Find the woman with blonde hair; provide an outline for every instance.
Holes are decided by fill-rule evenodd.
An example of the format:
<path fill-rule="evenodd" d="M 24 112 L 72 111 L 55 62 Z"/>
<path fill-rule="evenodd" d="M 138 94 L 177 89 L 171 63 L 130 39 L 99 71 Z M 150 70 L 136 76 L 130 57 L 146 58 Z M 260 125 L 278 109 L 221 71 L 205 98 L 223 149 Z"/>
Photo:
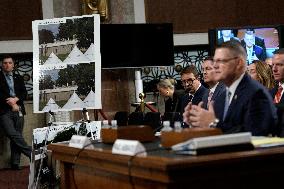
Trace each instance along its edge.
<path fill-rule="evenodd" d="M 176 82 L 174 79 L 163 79 L 157 84 L 157 88 L 161 96 L 163 96 L 165 99 L 165 112 L 176 112 L 180 110 L 180 99 L 184 94 L 184 90 L 175 90 L 175 86 Z"/>
<path fill-rule="evenodd" d="M 266 88 L 271 89 L 273 88 L 275 84 L 273 76 L 272 71 L 269 65 L 259 60 L 254 60 L 253 59 L 252 64 L 251 63 L 248 67 L 248 72 L 250 76 L 254 79 L 258 81 L 266 87 Z"/>

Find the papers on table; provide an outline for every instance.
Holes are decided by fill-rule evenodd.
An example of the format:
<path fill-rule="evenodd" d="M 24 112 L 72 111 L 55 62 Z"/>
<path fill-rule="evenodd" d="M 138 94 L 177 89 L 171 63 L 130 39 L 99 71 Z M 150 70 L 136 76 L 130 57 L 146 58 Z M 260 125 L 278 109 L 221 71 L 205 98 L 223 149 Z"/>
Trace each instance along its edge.
<path fill-rule="evenodd" d="M 279 146 L 284 145 L 284 138 L 274 137 L 252 137 L 252 141 L 253 145 L 257 148 L 257 147 L 261 148 L 262 147 L 268 147 Z"/>

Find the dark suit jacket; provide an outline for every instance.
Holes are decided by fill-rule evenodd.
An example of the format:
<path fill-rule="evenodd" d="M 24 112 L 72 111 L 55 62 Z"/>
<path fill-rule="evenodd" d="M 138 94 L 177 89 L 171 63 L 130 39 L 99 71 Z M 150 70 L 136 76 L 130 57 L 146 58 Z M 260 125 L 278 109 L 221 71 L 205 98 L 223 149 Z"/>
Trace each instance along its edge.
<path fill-rule="evenodd" d="M 26 99 L 27 93 L 24 82 L 23 78 L 19 75 L 17 74 L 13 74 L 14 83 L 14 87 L 16 96 L 17 98 L 18 96 L 19 100 L 17 103 L 21 108 L 22 113 L 25 115 L 26 111 L 25 113 L 24 100 Z M 2 71 L 0 71 L 0 114 L 4 114 L 5 113 L 12 108 L 6 103 L 6 99 L 10 97 L 8 83 L 7 85 L 6 79 Z"/>
<path fill-rule="evenodd" d="M 266 50 L 261 47 L 257 45 L 253 45 L 253 50 L 255 53 L 256 57 L 260 60 L 265 61 L 266 57 Z M 244 41 L 242 44 L 246 51 L 246 45 Z"/>
<path fill-rule="evenodd" d="M 181 98 L 184 96 L 185 92 L 184 90 L 175 90 L 173 96 L 173 98 L 170 98 L 165 101 L 165 112 L 180 112 Z"/>
<path fill-rule="evenodd" d="M 211 101 L 215 101 L 218 96 L 224 91 L 226 90 L 226 88 L 224 84 L 219 82 L 213 94 Z M 210 91 L 208 89 L 208 93 L 206 93 L 203 97 L 202 102 L 203 100 L 203 108 L 207 109 L 208 100 L 208 96 Z"/>
<path fill-rule="evenodd" d="M 195 92 L 194 96 L 191 101 L 192 103 L 192 104 L 196 105 L 200 102 L 202 101 L 204 94 L 205 96 L 208 92 L 208 90 L 209 89 L 205 88 L 202 84 L 196 92 Z M 189 102 L 190 98 L 189 100 L 189 94 L 186 94 L 182 97 L 181 102 L 181 113 L 183 114 L 185 108 Z"/>
<path fill-rule="evenodd" d="M 259 46 L 260 47 L 266 52 L 266 48 L 264 39 L 260 37 L 256 36 L 255 37 L 255 45 Z M 246 47 L 245 42 L 243 38 L 241 41 L 242 46 L 244 46 L 245 48 L 245 45 Z"/>
<path fill-rule="evenodd" d="M 256 36 L 255 37 L 255 45 L 259 46 L 259 47 L 263 48 L 264 51 L 266 51 L 266 48 L 264 39 L 260 37 Z"/>
<path fill-rule="evenodd" d="M 282 95 L 282 96 L 279 103 L 275 105 L 277 109 L 278 121 L 277 126 L 275 130 L 272 134 L 275 135 L 282 137 L 284 137 L 284 95 Z M 279 84 L 277 83 L 274 88 L 270 90 L 270 93 L 272 97 L 273 100 L 278 90 L 278 86 Z"/>
<path fill-rule="evenodd" d="M 253 52 L 254 50 L 255 54 L 259 60 L 265 61 L 266 57 L 266 53 L 262 47 L 255 45 L 253 47 Z"/>
<path fill-rule="evenodd" d="M 217 127 L 221 128 L 224 133 L 230 133 L 245 132 L 250 131 L 253 135 L 257 136 L 264 135 L 268 135 L 275 127 L 277 120 L 276 108 L 275 107 L 267 89 L 259 83 L 255 81 L 250 77 L 246 73 L 243 78 L 239 84 L 236 90 L 230 105 L 226 116 L 223 121 L 224 106 L 226 94 L 225 90 L 215 101 L 214 108 L 216 116 L 220 121 L 217 126 Z"/>

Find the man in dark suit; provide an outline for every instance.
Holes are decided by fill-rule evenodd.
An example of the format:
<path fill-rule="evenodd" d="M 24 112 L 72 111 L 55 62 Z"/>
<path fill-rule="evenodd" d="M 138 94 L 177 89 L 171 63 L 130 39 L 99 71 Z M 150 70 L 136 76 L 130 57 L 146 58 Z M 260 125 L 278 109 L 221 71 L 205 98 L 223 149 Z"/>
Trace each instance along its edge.
<path fill-rule="evenodd" d="M 232 31 L 233 30 L 221 30 L 221 36 L 222 37 L 218 38 L 218 42 L 217 44 L 219 45 L 223 43 L 223 42 L 230 41 L 240 41 L 239 38 L 235 37 Z"/>
<path fill-rule="evenodd" d="M 271 90 L 271 94 L 274 100 L 274 103 L 279 104 L 279 103 L 284 105 L 284 94 L 283 96 L 284 88 L 284 48 L 283 48 L 274 52 L 274 55 L 272 59 L 272 70 L 274 78 L 277 83 L 273 89 Z M 276 96 L 277 92 L 279 93 L 278 94 L 278 96 Z M 281 91 L 282 92 L 279 92 L 277 91 Z"/>
<path fill-rule="evenodd" d="M 208 102 L 215 101 L 216 98 L 225 90 L 225 86 L 220 82 L 217 81 L 215 75 L 215 71 L 213 65 L 213 57 L 206 57 L 203 62 L 202 64 L 202 68 L 203 78 L 204 82 L 209 86 L 209 90 L 208 93 L 205 94 L 202 100 L 203 102 L 203 106 L 206 110 L 208 107 Z"/>
<path fill-rule="evenodd" d="M 203 86 L 200 81 L 198 72 L 195 66 L 194 65 L 190 65 L 190 66 L 184 68 L 181 72 L 181 78 L 182 84 L 186 92 L 186 93 L 181 99 L 181 111 L 183 114 L 185 108 L 189 102 L 196 105 L 200 102 L 201 102 L 203 97 L 207 92 L 208 94 L 208 89 Z"/>
<path fill-rule="evenodd" d="M 11 152 L 11 169 L 19 169 L 21 152 L 25 155 L 30 158 L 31 156 L 31 147 L 27 145 L 22 135 L 23 128 L 24 122 L 25 109 L 24 104 L 24 100 L 27 94 L 23 79 L 20 75 L 13 73 L 14 63 L 13 59 L 9 56 L 4 56 L 2 63 L 2 70 L 0 73 L 0 126 L 10 140 Z"/>
<path fill-rule="evenodd" d="M 266 135 L 270 134 L 271 130 L 274 129 L 277 119 L 276 110 L 273 104 L 272 99 L 267 90 L 263 86 L 246 74 L 246 52 L 239 42 L 228 41 L 216 48 L 214 58 L 214 67 L 216 74 L 216 79 L 221 82 L 226 86 L 226 90 L 219 96 L 217 98 L 214 103 L 214 109 L 212 103 L 209 104 L 209 109 L 207 110 L 202 108 L 202 102 L 198 105 L 187 106 L 184 114 L 184 121 L 194 126 L 205 127 L 215 126 L 221 128 L 224 133 L 251 132 L 254 136 Z"/>
<path fill-rule="evenodd" d="M 272 97 L 277 108 L 277 111 L 279 119 L 278 129 L 275 134 L 283 137 L 284 135 L 284 120 L 282 119 L 284 112 L 284 94 L 283 96 L 284 88 L 284 48 L 283 48 L 274 52 L 274 55 L 272 59 L 272 70 L 274 78 L 277 83 L 273 89 L 272 88 L 270 92 L 272 96 Z"/>
<path fill-rule="evenodd" d="M 247 54 L 247 58 L 248 64 L 251 64 L 253 60 L 260 60 L 265 61 L 266 57 L 266 50 L 264 49 L 260 46 L 256 45 L 255 37 L 253 33 L 250 32 L 246 32 L 244 36 L 243 42 L 242 44 L 243 46 L 246 50 Z"/>
<path fill-rule="evenodd" d="M 265 53 L 266 51 L 266 47 L 265 43 L 264 38 L 257 36 L 256 37 L 255 30 L 253 29 L 246 29 L 245 33 L 252 35 L 253 35 L 254 41 L 253 39 L 253 44 L 258 46 L 262 48 Z M 241 41 L 242 46 L 246 47 L 245 46 L 245 42 L 243 38 Z"/>

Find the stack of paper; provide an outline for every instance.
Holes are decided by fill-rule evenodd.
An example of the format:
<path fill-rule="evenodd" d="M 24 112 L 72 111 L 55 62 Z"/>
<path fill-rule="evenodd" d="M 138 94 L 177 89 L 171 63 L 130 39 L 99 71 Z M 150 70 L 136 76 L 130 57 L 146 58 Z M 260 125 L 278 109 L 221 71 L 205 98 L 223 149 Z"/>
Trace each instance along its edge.
<path fill-rule="evenodd" d="M 202 137 L 191 139 L 185 142 L 180 143 L 173 146 L 172 145 L 172 150 L 180 154 L 188 154 L 193 155 L 218 152 L 234 151 L 245 150 L 249 150 L 253 149 L 253 145 L 251 143 L 251 135 L 250 131 L 245 133 L 230 134 L 213 136 L 206 137 Z"/>
<path fill-rule="evenodd" d="M 284 138 L 274 137 L 252 137 L 252 142 L 255 147 L 268 147 L 284 145 Z"/>

